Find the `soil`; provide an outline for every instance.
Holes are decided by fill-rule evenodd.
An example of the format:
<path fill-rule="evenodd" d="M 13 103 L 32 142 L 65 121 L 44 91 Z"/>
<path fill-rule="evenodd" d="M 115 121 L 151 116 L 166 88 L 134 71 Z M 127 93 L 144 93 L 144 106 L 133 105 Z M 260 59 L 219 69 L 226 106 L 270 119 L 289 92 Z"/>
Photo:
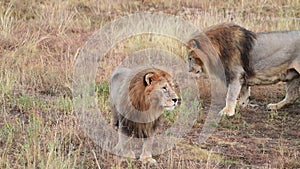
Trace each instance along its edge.
<path fill-rule="evenodd" d="M 159 165 L 155 167 L 151 166 L 150 168 L 167 168 L 174 166 L 173 168 L 264 168 L 300 168 L 300 164 L 299 160 L 300 154 L 300 106 L 299 101 L 292 105 L 287 106 L 277 111 L 272 111 L 266 110 L 266 105 L 270 103 L 278 102 L 284 97 L 285 91 L 285 85 L 281 82 L 280 84 L 267 86 L 258 86 L 252 87 L 251 95 L 251 104 L 256 104 L 258 106 L 241 109 L 232 117 L 226 117 L 222 118 L 216 130 L 206 142 L 201 144 L 193 141 L 193 139 L 198 138 L 206 115 L 200 116 L 190 133 L 186 136 L 185 140 L 174 147 L 171 151 L 156 157 Z M 205 89 L 200 89 L 203 98 L 209 98 L 209 91 L 206 89 L 210 85 L 206 85 Z M 134 165 L 141 168 L 146 167 L 138 162 L 134 162 Z M 209 103 L 209 99 L 204 100 L 204 107 L 208 107 Z"/>

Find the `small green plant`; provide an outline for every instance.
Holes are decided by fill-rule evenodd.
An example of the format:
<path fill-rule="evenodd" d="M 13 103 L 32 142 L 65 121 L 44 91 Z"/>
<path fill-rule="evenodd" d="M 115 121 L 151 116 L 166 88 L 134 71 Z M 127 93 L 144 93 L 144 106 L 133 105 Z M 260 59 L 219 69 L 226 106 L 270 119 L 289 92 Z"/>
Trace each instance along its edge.
<path fill-rule="evenodd" d="M 22 94 L 18 99 L 16 105 L 17 103 L 18 109 L 22 112 L 27 112 L 29 111 L 38 104 L 38 100 L 37 99 L 26 94 Z"/>
<path fill-rule="evenodd" d="M 110 111 L 109 96 L 109 83 L 107 82 L 103 82 L 95 86 L 96 90 L 98 105 L 99 109 L 102 114 L 102 117 L 103 115 L 108 123 L 111 119 L 111 113 L 108 113 L 109 109 Z"/>
<path fill-rule="evenodd" d="M 170 110 L 165 110 L 164 113 L 164 115 L 167 120 L 170 124 L 172 124 L 176 121 L 177 117 L 177 114 L 181 111 L 177 110 L 169 111 Z"/>
<path fill-rule="evenodd" d="M 55 105 L 54 103 L 56 109 L 67 114 L 72 112 L 72 103 L 73 105 L 71 98 L 69 97 L 60 96 L 56 97 L 55 101 Z"/>
<path fill-rule="evenodd" d="M 130 158 L 126 158 L 126 162 L 128 166 L 127 165 L 126 169 L 135 169 L 133 168 L 132 159 Z"/>
<path fill-rule="evenodd" d="M 269 116 L 268 120 L 271 125 L 274 121 L 278 113 L 277 110 L 272 110 L 270 111 L 269 112 Z"/>
<path fill-rule="evenodd" d="M 108 97 L 109 93 L 109 83 L 107 82 L 103 82 L 101 83 L 96 85 L 95 89 L 98 97 L 101 98 L 103 98 Z"/>

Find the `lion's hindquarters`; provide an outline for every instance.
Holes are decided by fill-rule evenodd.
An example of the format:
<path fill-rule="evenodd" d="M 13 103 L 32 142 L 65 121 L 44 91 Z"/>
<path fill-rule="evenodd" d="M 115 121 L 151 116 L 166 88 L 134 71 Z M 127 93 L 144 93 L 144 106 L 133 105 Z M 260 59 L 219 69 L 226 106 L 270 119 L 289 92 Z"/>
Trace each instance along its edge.
<path fill-rule="evenodd" d="M 300 60 L 300 49 L 298 48 L 300 45 L 300 31 L 288 31 L 282 32 L 277 32 L 259 33 L 257 44 L 252 52 L 254 60 L 254 68 L 256 75 L 248 80 L 249 83 L 255 85 L 270 84 L 274 84 L 281 81 L 287 83 L 286 88 L 286 94 L 284 99 L 278 103 L 268 104 L 267 108 L 273 110 L 282 108 L 286 105 L 291 104 L 299 97 L 299 90 Z"/>
<path fill-rule="evenodd" d="M 119 113 L 117 107 L 120 101 L 119 94 L 122 89 L 121 85 L 130 71 L 129 69 L 125 68 L 118 68 L 120 69 L 116 69 L 111 75 L 110 80 L 110 106 L 112 114 L 112 125 L 116 127 L 118 127 L 119 123 Z"/>

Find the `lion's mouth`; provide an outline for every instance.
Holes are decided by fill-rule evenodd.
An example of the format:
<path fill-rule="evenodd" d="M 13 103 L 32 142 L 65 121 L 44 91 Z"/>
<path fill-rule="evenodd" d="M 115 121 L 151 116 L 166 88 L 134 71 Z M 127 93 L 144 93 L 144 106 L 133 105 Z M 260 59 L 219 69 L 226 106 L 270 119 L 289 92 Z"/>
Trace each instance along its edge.
<path fill-rule="evenodd" d="M 177 105 L 177 103 L 175 103 L 171 106 L 164 106 L 164 109 L 167 110 L 174 110 Z"/>
<path fill-rule="evenodd" d="M 170 100 L 172 100 L 172 102 L 168 102 L 172 104 L 166 104 L 163 106 L 165 110 L 175 110 L 173 109 L 177 106 L 180 99 L 176 98 L 174 98 Z"/>
<path fill-rule="evenodd" d="M 164 109 L 167 110 L 174 110 L 174 109 L 176 105 L 171 105 L 173 106 L 164 106 Z"/>

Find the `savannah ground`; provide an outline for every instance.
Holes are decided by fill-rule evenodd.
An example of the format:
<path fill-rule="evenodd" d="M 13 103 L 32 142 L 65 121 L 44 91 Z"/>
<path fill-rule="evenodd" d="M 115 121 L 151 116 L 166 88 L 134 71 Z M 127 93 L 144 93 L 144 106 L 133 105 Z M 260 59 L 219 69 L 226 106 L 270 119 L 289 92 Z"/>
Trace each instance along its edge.
<path fill-rule="evenodd" d="M 221 1 L 212 1 L 206 0 L 199 2 L 192 0 L 183 1 L 177 0 L 165 1 L 153 0 L 135 1 L 119 0 L 112 3 L 106 0 L 102 1 L 90 0 L 44 1 L 40 0 L 1 0 L 0 5 L 0 119 L 0 168 L 151 168 L 137 161 L 128 159 L 124 160 L 103 150 L 81 131 L 72 104 L 72 80 L 75 61 L 81 48 L 93 33 L 107 23 L 127 14 L 145 11 L 166 13 L 182 17 L 202 29 L 215 24 L 231 21 L 241 25 L 255 32 L 281 30 L 300 30 L 300 2 L 296 0 L 237 1 L 233 0 Z M 284 88 L 283 84 L 253 87 L 251 103 L 258 104 L 256 108 L 241 109 L 234 117 L 223 117 L 215 132 L 203 145 L 191 140 L 199 135 L 199 131 L 205 118 L 205 108 L 209 103 L 209 85 L 199 81 L 204 110 L 185 140 L 169 151 L 154 158 L 158 160 L 158 168 L 300 168 L 300 111 L 299 98 L 295 104 L 278 111 L 265 111 L 267 103 L 280 101 L 284 96 Z M 143 38 L 130 38 L 111 52 L 114 57 L 107 63 L 101 63 L 101 71 L 97 78 L 97 88 L 100 108 L 110 121 L 109 108 L 107 99 L 108 91 L 107 79 L 110 73 L 128 53 L 143 48 L 140 42 Z M 155 43 L 161 45 L 165 39 L 157 37 Z M 176 53 L 176 47 L 168 46 L 169 51 Z"/>

